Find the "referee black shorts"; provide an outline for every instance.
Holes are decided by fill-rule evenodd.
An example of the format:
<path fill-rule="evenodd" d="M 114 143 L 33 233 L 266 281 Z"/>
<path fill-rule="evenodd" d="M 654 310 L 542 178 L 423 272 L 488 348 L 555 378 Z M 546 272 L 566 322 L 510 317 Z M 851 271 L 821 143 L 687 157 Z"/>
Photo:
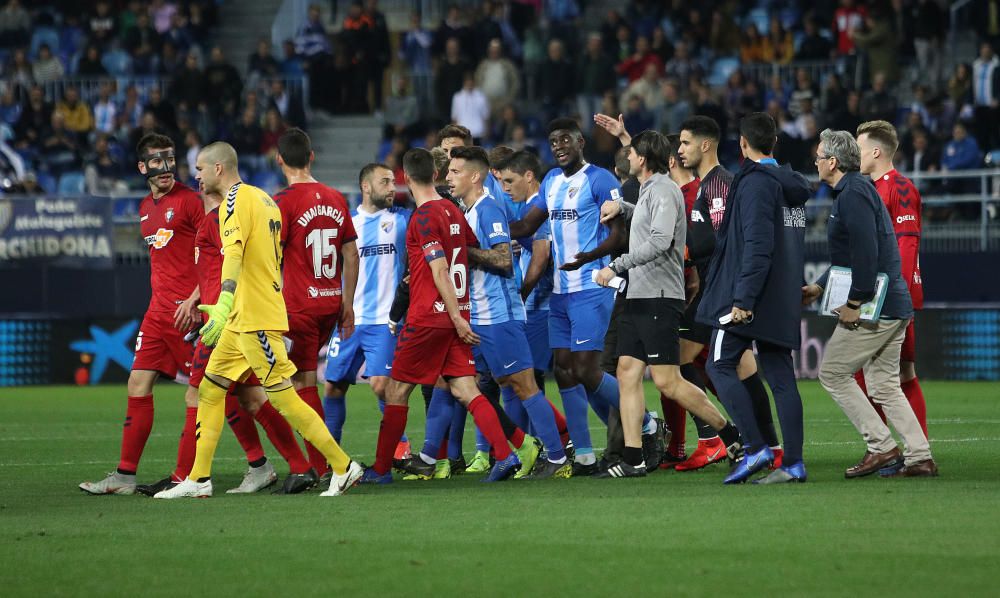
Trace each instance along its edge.
<path fill-rule="evenodd" d="M 706 346 L 710 344 L 711 339 L 712 327 L 696 322 L 696 316 L 702 295 L 700 289 L 698 293 L 685 310 L 682 317 L 680 325 L 680 338 Z"/>
<path fill-rule="evenodd" d="M 628 356 L 652 365 L 679 365 L 679 329 L 684 310 L 685 300 L 664 298 L 653 298 L 649 299 L 627 299 L 619 325 L 618 336 L 618 356 Z"/>

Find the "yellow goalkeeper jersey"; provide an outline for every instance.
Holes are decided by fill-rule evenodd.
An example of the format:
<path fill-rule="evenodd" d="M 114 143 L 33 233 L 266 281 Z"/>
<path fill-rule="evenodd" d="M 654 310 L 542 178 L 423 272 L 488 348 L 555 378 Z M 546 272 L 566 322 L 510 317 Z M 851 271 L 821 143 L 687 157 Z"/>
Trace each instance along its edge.
<path fill-rule="evenodd" d="M 225 328 L 238 332 L 267 331 L 288 331 L 287 313 L 282 294 L 281 263 L 282 259 L 281 236 L 282 219 L 278 206 L 267 193 L 256 187 L 241 182 L 235 184 L 228 192 L 220 213 L 220 231 L 224 256 L 233 245 L 241 243 L 243 247 L 242 267 L 234 298 L 234 306 Z"/>

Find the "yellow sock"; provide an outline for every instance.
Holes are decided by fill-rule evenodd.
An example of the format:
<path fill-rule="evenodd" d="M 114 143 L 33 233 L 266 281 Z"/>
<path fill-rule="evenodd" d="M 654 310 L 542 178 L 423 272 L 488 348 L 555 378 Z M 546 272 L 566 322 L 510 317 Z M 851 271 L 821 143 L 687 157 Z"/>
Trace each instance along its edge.
<path fill-rule="evenodd" d="M 219 440 L 225 415 L 225 399 L 227 390 L 205 377 L 199 387 L 199 401 L 197 415 L 196 438 L 196 453 L 194 463 L 188 478 L 194 480 L 210 477 L 212 463 Z"/>
<path fill-rule="evenodd" d="M 301 399 L 292 386 L 279 390 L 265 389 L 271 403 L 303 438 L 309 442 L 324 455 L 335 473 L 339 475 L 345 473 L 350 463 L 350 458 L 337 443 L 333 438 L 325 424 L 318 414 Z"/>

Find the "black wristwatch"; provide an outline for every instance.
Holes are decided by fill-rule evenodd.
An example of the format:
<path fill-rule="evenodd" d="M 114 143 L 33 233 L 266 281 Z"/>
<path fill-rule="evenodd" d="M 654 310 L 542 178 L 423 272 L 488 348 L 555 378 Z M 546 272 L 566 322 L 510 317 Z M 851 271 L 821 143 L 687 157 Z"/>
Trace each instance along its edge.
<path fill-rule="evenodd" d="M 855 310 L 859 310 L 862 305 L 861 303 L 857 303 L 850 301 L 849 300 L 846 304 L 850 309 Z"/>

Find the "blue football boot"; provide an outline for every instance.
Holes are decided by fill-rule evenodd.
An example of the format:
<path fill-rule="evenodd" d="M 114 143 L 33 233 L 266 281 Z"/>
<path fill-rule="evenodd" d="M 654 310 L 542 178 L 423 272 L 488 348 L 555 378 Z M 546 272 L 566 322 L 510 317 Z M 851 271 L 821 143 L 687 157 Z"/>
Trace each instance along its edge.
<path fill-rule="evenodd" d="M 508 479 L 516 473 L 521 464 L 516 454 L 512 452 L 507 458 L 501 461 L 497 461 L 494 465 L 489 474 L 483 481 L 486 482 L 498 482 Z"/>
<path fill-rule="evenodd" d="M 724 480 L 723 484 L 732 484 L 743 483 L 754 474 L 770 466 L 774 459 L 773 453 L 769 447 L 766 446 L 756 453 L 746 452 L 744 458 L 736 464 Z"/>
<path fill-rule="evenodd" d="M 753 481 L 754 484 L 759 484 L 804 483 L 807 479 L 807 474 L 803 462 L 801 461 L 792 465 L 784 465 L 776 469 L 766 476 Z"/>

